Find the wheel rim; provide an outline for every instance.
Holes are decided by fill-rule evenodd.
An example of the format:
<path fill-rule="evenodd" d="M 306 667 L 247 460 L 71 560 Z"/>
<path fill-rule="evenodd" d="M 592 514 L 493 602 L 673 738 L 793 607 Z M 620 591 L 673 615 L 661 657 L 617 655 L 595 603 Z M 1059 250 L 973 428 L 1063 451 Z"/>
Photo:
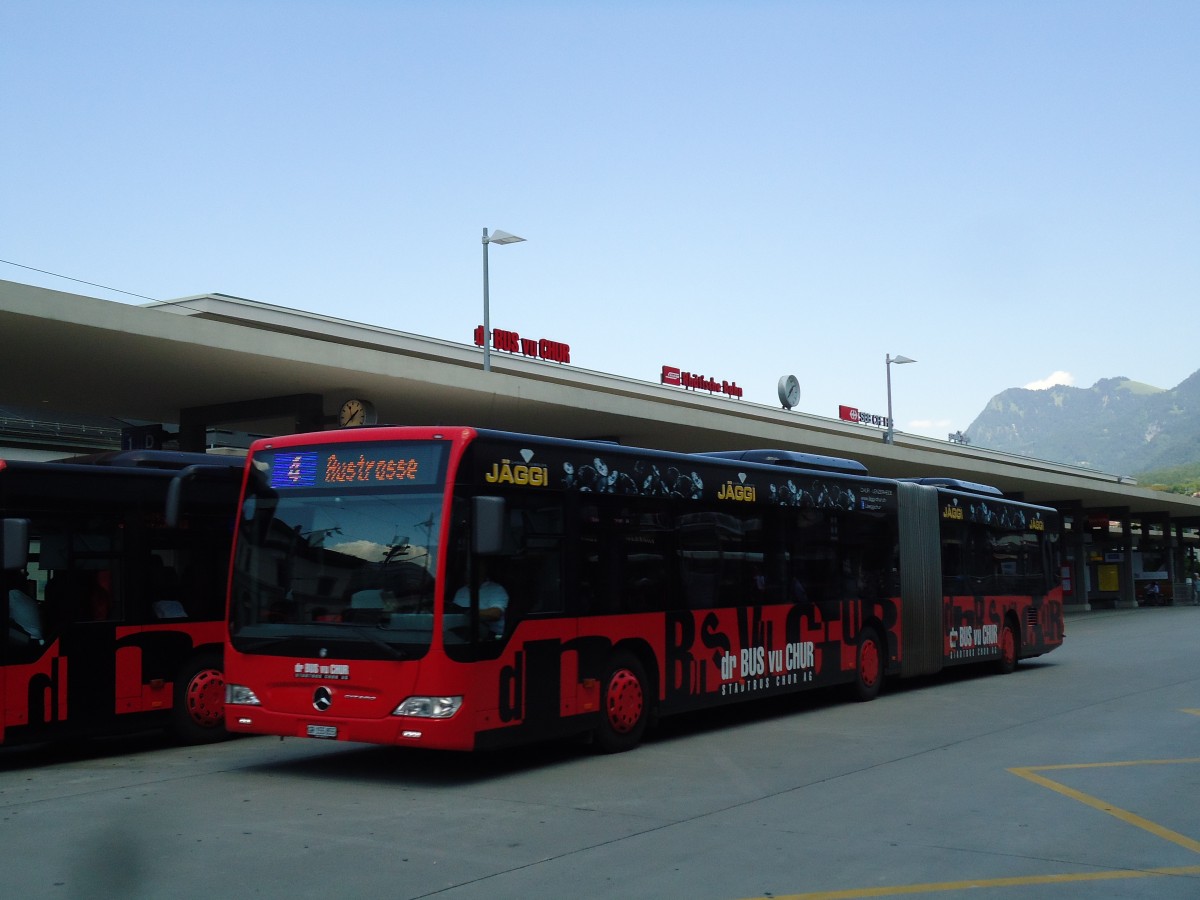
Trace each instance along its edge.
<path fill-rule="evenodd" d="M 1007 666 L 1015 663 L 1016 655 L 1016 643 L 1014 633 L 1011 627 L 1007 626 L 1003 629 L 1001 641 L 1001 653 L 1003 662 Z"/>
<path fill-rule="evenodd" d="M 860 660 L 859 675 L 864 686 L 871 687 L 875 685 L 878 680 L 880 671 L 880 659 L 879 648 L 875 640 L 869 639 L 862 644 L 860 652 Z"/>
<path fill-rule="evenodd" d="M 222 672 L 215 669 L 205 669 L 195 674 L 187 685 L 185 696 L 187 712 L 193 722 L 201 727 L 210 728 L 218 726 L 223 720 L 224 692 L 224 681 Z"/>
<path fill-rule="evenodd" d="M 607 690 L 607 710 L 608 720 L 614 732 L 621 734 L 627 734 L 635 728 L 641 718 L 644 707 L 644 698 L 642 686 L 638 678 L 629 669 L 619 669 L 613 673 Z"/>

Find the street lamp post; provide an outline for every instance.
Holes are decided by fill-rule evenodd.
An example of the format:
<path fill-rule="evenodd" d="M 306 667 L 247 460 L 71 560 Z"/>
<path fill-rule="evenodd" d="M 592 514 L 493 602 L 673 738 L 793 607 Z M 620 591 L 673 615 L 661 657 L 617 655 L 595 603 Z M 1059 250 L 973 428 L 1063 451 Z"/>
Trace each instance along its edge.
<path fill-rule="evenodd" d="M 887 384 L 888 422 L 887 430 L 885 433 L 885 442 L 890 444 L 894 443 L 894 425 L 892 403 L 891 374 L 890 369 L 892 364 L 904 364 L 913 363 L 917 361 L 901 355 L 893 357 L 885 353 L 886 364 Z"/>
<path fill-rule="evenodd" d="M 483 252 L 483 303 L 484 309 L 483 332 L 483 339 L 484 355 L 483 368 L 485 372 L 491 372 L 490 349 L 491 340 L 490 319 L 489 284 L 488 262 L 489 258 L 489 245 L 494 243 L 502 245 L 524 241 L 525 239 L 500 230 L 494 230 L 489 238 L 488 228 L 484 227 L 482 236 Z"/>

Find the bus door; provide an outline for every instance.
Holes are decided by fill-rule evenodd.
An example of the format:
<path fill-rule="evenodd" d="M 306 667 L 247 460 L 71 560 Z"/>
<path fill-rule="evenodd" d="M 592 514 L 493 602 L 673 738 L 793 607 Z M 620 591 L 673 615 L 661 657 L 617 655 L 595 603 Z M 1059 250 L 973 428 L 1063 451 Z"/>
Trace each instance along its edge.
<path fill-rule="evenodd" d="M 9 709 L 16 706 L 24 710 L 25 704 L 10 698 L 8 693 L 10 682 L 7 676 L 8 668 L 32 653 L 30 649 L 40 642 L 42 633 L 37 606 L 29 587 L 26 570 L 29 552 L 28 520 L 11 518 L 0 520 L 0 622 L 4 622 L 4 631 L 0 646 L 0 743 L 3 743 L 4 730 L 10 723 Z"/>
<path fill-rule="evenodd" d="M 479 496 L 458 503 L 455 520 L 458 524 L 447 560 L 446 612 L 444 618 L 446 650 L 451 659 L 466 661 L 499 660 L 495 676 L 482 680 L 494 694 L 483 701 L 485 707 L 495 706 L 503 722 L 519 722 L 531 729 L 554 729 L 563 716 L 577 712 L 579 679 L 578 651 L 575 646 L 576 620 L 564 617 L 563 562 L 563 509 L 560 495 L 514 494 L 505 497 Z M 464 529 L 468 507 L 471 529 Z"/>
<path fill-rule="evenodd" d="M 61 733 L 88 730 L 115 717 L 117 690 L 113 661 L 117 621 L 122 611 L 120 552 L 121 531 L 116 521 L 86 520 L 78 522 L 34 521 L 26 569 L 26 588 L 38 611 L 40 635 L 15 653 L 10 661 L 7 690 L 10 723 L 24 725 L 26 741 L 52 737 Z"/>
<path fill-rule="evenodd" d="M 47 600 L 47 571 L 43 568 L 39 523 L 24 520 L 26 528 L 20 553 L 5 553 L 4 592 L 6 631 L 0 669 L 0 694 L 3 698 L 3 720 L 5 741 L 17 736 L 25 742 L 53 737 L 63 730 L 68 713 L 66 661 L 63 657 L 61 639 L 63 630 L 57 610 Z"/>

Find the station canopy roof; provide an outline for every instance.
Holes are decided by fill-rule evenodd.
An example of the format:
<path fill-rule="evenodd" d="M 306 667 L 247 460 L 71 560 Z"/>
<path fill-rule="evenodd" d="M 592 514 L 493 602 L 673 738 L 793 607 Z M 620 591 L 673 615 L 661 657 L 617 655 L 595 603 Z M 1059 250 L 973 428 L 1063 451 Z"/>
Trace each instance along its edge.
<path fill-rule="evenodd" d="M 880 429 L 517 355 L 491 353 L 492 372 L 483 372 L 480 348 L 214 293 L 143 305 L 126 304 L 0 280 L 0 385 L 0 404 L 118 420 L 178 424 L 184 410 L 307 394 L 319 395 L 323 414 L 332 428 L 339 406 L 350 397 L 370 400 L 381 423 L 474 426 L 567 437 L 613 440 L 628 445 L 687 452 L 765 448 L 800 451 L 858 460 L 874 475 L 889 477 L 942 476 L 991 485 L 1028 501 L 1150 519 L 1167 516 L 1191 525 L 1200 524 L 1200 499 L 1148 490 L 1121 476 L 897 432 L 894 445 L 884 444 Z M 295 421 L 282 411 L 255 421 L 209 423 L 267 435 L 295 431 Z"/>

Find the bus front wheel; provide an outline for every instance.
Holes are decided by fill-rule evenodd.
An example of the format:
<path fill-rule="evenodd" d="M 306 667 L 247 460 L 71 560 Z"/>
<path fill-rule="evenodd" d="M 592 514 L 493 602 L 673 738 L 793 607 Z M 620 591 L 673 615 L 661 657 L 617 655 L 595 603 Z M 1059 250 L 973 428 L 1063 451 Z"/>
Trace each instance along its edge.
<path fill-rule="evenodd" d="M 855 681 L 855 695 L 857 699 L 864 702 L 874 700 L 880 693 L 884 679 L 884 670 L 886 656 L 879 632 L 873 628 L 868 628 L 862 633 L 858 642 Z"/>
<path fill-rule="evenodd" d="M 641 663 L 632 654 L 622 653 L 614 656 L 609 662 L 602 682 L 601 711 L 600 723 L 596 731 L 596 742 L 601 752 L 610 753 L 627 751 L 637 746 L 644 735 L 649 717 L 649 701 L 646 688 L 647 680 Z"/>
<path fill-rule="evenodd" d="M 175 683 L 175 693 L 172 711 L 172 732 L 181 743 L 190 744 L 210 743 L 224 739 L 227 735 L 224 725 L 224 701 L 225 685 L 220 655 L 214 651 L 196 654 L 180 668 Z"/>

